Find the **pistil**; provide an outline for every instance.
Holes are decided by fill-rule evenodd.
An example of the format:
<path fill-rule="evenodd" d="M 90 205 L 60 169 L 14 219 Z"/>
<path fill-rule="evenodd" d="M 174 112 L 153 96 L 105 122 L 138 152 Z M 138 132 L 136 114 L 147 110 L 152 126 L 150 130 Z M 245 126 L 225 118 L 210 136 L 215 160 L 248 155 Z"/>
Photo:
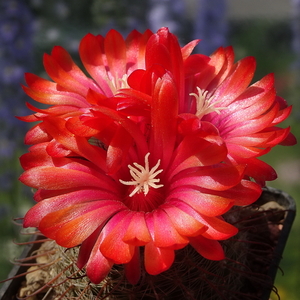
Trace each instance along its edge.
<path fill-rule="evenodd" d="M 114 78 L 111 80 L 107 80 L 107 82 L 113 94 L 115 94 L 117 93 L 119 89 L 128 88 L 129 88 L 129 86 L 127 82 L 128 75 L 126 74 L 125 74 L 121 77 L 123 78 Z"/>
<path fill-rule="evenodd" d="M 208 91 L 204 91 L 198 87 L 197 88 L 197 92 L 199 93 L 191 93 L 188 95 L 193 96 L 196 98 L 196 116 L 200 118 L 201 118 L 205 115 L 210 113 L 215 112 L 219 114 L 222 112 L 220 111 L 227 108 L 225 107 L 216 107 L 217 104 L 221 102 L 221 101 L 222 100 L 213 102 L 211 101 L 215 98 L 213 96 L 211 97 L 207 97 Z"/>
<path fill-rule="evenodd" d="M 133 180 L 129 181 L 119 180 L 122 184 L 127 185 L 133 185 L 135 186 L 134 190 L 130 193 L 129 197 L 131 197 L 137 193 L 144 192 L 144 195 L 147 195 L 150 189 L 150 187 L 157 189 L 158 188 L 163 187 L 163 184 L 156 184 L 161 181 L 160 180 L 160 179 L 155 177 L 163 171 L 162 169 L 158 170 L 157 170 L 160 164 L 160 160 L 158 160 L 156 164 L 153 168 L 149 169 L 149 160 L 148 160 L 150 153 L 147 153 L 145 157 L 145 167 L 135 162 L 133 164 L 135 167 L 128 165 L 129 170 Z"/>

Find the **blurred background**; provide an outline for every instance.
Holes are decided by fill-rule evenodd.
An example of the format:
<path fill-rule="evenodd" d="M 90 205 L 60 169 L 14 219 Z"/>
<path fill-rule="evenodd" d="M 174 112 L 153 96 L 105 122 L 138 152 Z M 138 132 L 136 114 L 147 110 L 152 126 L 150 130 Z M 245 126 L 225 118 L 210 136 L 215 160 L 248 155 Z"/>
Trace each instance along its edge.
<path fill-rule="evenodd" d="M 19 165 L 18 157 L 27 150 L 23 143 L 23 138 L 28 127 L 13 116 L 30 114 L 25 107 L 25 102 L 30 100 L 22 91 L 21 86 L 25 72 L 31 72 L 46 77 L 43 69 L 42 58 L 44 52 L 50 53 L 53 45 L 60 45 L 67 49 L 77 62 L 79 40 L 88 32 L 105 35 L 110 28 L 118 29 L 125 37 L 133 28 L 142 31 L 148 28 L 154 31 L 163 26 L 167 26 L 173 33 L 177 34 L 182 45 L 196 38 L 203 39 L 196 51 L 205 54 L 211 54 L 217 47 L 231 45 L 235 48 L 236 60 L 249 55 L 255 56 L 257 60 L 256 81 L 268 73 L 275 73 L 277 93 L 288 101 L 294 108 L 291 116 L 283 126 L 292 126 L 292 132 L 300 139 L 300 0 L 142 0 L 54 0 L 50 1 L 36 0 L 0 0 L 0 267 L 0 280 L 6 278 L 11 266 L 9 260 L 19 255 L 21 249 L 13 244 L 13 239 L 20 240 L 19 234 L 20 228 L 12 223 L 13 218 L 22 217 L 33 203 L 31 190 L 17 181 L 22 171 Z M 296 201 L 300 201 L 300 165 L 299 146 L 289 147 L 276 146 L 264 159 L 274 167 L 278 174 L 278 179 L 267 184 L 289 193 Z M 296 217 L 292 231 L 286 247 L 281 265 L 283 272 L 278 271 L 276 283 L 282 300 L 298 300 L 300 292 L 300 217 Z"/>

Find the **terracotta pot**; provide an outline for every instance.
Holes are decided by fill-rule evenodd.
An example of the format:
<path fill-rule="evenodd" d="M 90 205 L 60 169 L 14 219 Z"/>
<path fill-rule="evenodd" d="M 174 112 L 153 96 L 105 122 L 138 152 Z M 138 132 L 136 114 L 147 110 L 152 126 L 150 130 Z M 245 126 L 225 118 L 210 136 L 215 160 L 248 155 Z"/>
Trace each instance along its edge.
<path fill-rule="evenodd" d="M 256 241 L 247 240 L 248 255 L 243 255 L 251 260 L 248 265 L 249 271 L 236 271 L 241 277 L 244 286 L 237 289 L 229 299 L 253 299 L 268 300 L 273 287 L 276 274 L 295 215 L 296 211 L 295 201 L 287 194 L 277 189 L 268 187 L 264 189 L 263 193 L 259 200 L 253 206 L 252 214 L 243 214 L 240 222 L 234 226 L 238 225 L 240 232 L 235 238 L 235 242 L 241 244 L 246 228 L 252 228 L 249 232 L 247 230 L 247 236 L 254 236 Z M 17 276 L 24 273 L 28 270 L 28 266 L 15 266 L 12 270 L 8 277 L 13 279 L 4 283 L 0 293 L 0 300 L 11 300 L 18 299 L 16 296 L 25 280 L 25 275 Z M 35 243 L 25 248 L 21 257 L 28 257 L 41 246 L 41 243 Z M 197 293 L 202 296 L 188 297 L 184 299 L 199 299 L 203 300 L 210 299 L 224 299 L 218 296 L 206 298 L 202 293 Z M 170 296 L 157 299 L 183 299 L 182 296 L 177 295 L 176 287 Z M 262 227 L 267 236 L 268 244 L 266 248 L 264 243 L 260 242 L 259 238 L 266 239 L 258 231 Z M 215 262 L 214 269 L 219 268 L 221 263 L 226 274 L 226 263 L 219 262 Z M 262 273 L 263 279 L 261 284 L 257 284 L 256 275 Z M 158 283 L 160 279 L 159 275 L 150 277 L 154 284 Z M 224 247 L 228 248 L 234 240 L 224 241 Z M 231 287 L 222 286 L 222 288 L 229 296 Z M 150 296 L 140 297 L 134 299 L 155 299 Z M 256 221 L 263 222 L 263 226 L 259 225 L 255 227 Z M 231 268 L 229 272 L 236 267 L 228 265 Z M 273 249 L 271 252 L 265 249 Z M 242 251 L 246 248 L 241 247 Z M 124 297 L 123 299 L 132 299 Z M 238 261 L 239 265 L 243 264 Z M 179 252 L 178 256 L 182 255 Z"/>

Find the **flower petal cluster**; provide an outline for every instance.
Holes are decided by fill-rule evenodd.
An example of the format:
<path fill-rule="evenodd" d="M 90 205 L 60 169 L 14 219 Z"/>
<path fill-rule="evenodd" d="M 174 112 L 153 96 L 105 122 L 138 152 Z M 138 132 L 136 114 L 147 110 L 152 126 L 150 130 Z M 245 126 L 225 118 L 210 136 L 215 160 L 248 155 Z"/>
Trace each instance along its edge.
<path fill-rule="evenodd" d="M 220 242 L 236 234 L 238 230 L 221 217 L 233 207 L 253 204 L 261 194 L 261 185 L 266 180 L 275 179 L 274 170 L 257 158 L 278 144 L 292 144 L 296 141 L 287 128 L 281 129 L 275 126 L 287 117 L 291 108 L 275 94 L 273 76 L 269 75 L 250 86 L 255 67 L 254 58 L 246 58 L 234 64 L 233 48 L 218 49 L 211 57 L 191 53 L 199 41 L 194 41 L 181 48 L 176 37 L 165 28 L 161 28 L 157 33 L 132 31 L 125 40 L 113 29 L 104 37 L 89 34 L 82 39 L 79 49 L 80 56 L 86 72 L 80 70 L 63 48 L 55 47 L 51 54 L 44 57 L 45 68 L 52 81 L 46 80 L 31 74 L 26 75 L 27 86 L 24 91 L 36 101 L 50 105 L 46 110 L 28 106 L 35 112 L 31 115 L 19 118 L 27 122 L 39 122 L 26 134 L 25 143 L 33 146 L 19 159 L 25 171 L 19 179 L 25 184 L 38 190 L 33 197 L 37 203 L 27 213 L 24 219 L 24 227 L 36 227 L 46 236 L 54 240 L 60 245 L 68 248 L 80 246 L 77 266 L 85 269 L 92 282 L 97 283 L 104 279 L 114 264 L 124 264 L 127 279 L 134 284 L 139 281 L 142 267 L 151 275 L 158 274 L 170 268 L 175 258 L 176 250 L 184 248 L 189 244 L 202 256 L 211 260 L 223 260 L 225 255 Z"/>

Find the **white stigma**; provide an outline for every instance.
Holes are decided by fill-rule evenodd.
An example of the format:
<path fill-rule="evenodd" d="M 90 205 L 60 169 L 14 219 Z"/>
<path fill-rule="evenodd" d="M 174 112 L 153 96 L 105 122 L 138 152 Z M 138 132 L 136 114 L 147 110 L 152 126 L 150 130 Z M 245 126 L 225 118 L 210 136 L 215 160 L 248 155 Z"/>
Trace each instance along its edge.
<path fill-rule="evenodd" d="M 161 180 L 158 178 L 154 178 L 163 171 L 162 169 L 158 170 L 157 170 L 160 164 L 160 160 L 158 160 L 158 161 L 154 167 L 150 170 L 149 169 L 149 163 L 148 158 L 150 154 L 151 153 L 147 153 L 145 157 L 145 167 L 142 166 L 136 163 L 132 163 L 135 167 L 128 165 L 129 170 L 130 168 L 130 173 L 133 179 L 131 181 L 127 181 L 119 180 L 122 184 L 127 185 L 134 185 L 136 186 L 129 196 L 130 197 L 142 191 L 144 192 L 144 195 L 147 195 L 150 187 L 157 189 L 163 186 L 163 184 L 156 184 Z"/>
<path fill-rule="evenodd" d="M 207 114 L 214 112 L 220 114 L 221 110 L 226 109 L 226 107 L 215 107 L 217 104 L 221 102 L 221 101 L 222 100 L 211 103 L 214 97 L 207 97 L 208 91 L 204 91 L 197 87 L 197 90 L 198 94 L 196 93 L 191 93 L 188 95 L 193 96 L 196 98 L 196 115 L 200 118 Z"/>

